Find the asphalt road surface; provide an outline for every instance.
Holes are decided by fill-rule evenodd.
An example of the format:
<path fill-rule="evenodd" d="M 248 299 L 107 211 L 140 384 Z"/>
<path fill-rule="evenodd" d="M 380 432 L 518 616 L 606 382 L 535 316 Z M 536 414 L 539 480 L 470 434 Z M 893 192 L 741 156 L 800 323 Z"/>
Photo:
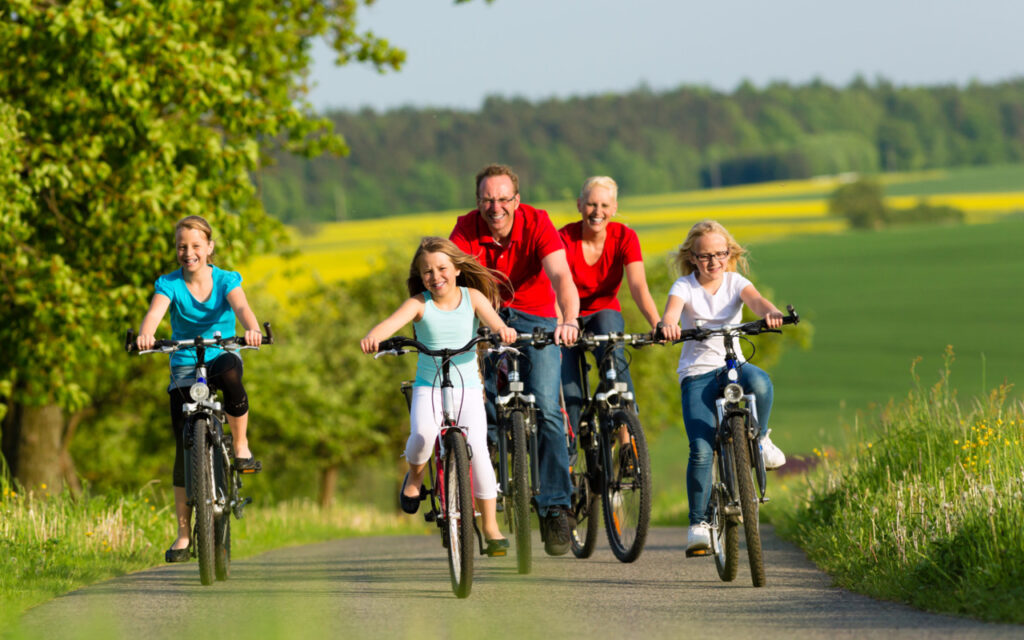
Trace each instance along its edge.
<path fill-rule="evenodd" d="M 1024 626 L 985 624 L 954 617 L 924 613 L 902 605 L 877 601 L 830 586 L 830 579 L 812 565 L 798 549 L 774 536 L 770 526 L 762 530 L 768 586 L 753 589 L 745 555 L 735 582 L 721 583 L 711 558 L 684 558 L 685 529 L 653 529 L 642 556 L 633 564 L 618 563 L 602 539 L 592 559 L 545 556 L 539 538 L 535 537 L 533 573 L 524 576 L 516 574 L 514 558 L 477 558 L 472 594 L 459 601 L 451 593 L 445 555 L 438 536 L 351 539 L 274 551 L 233 564 L 231 580 L 206 587 L 199 585 L 197 564 L 160 566 L 79 590 L 27 612 L 15 637 L 57 639 L 70 638 L 127 638 L 144 640 L 218 638 L 274 639 L 283 638 L 539 638 L 546 640 L 586 638 L 684 638 L 700 634 L 718 638 L 1024 638 Z"/>

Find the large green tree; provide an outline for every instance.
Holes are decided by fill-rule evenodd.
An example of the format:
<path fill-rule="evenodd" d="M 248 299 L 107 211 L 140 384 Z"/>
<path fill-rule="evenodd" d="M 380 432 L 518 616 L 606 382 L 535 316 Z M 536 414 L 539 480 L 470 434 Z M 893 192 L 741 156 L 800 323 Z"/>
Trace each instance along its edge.
<path fill-rule="evenodd" d="M 228 266 L 263 250 L 280 238 L 280 226 L 264 212 L 251 179 L 273 146 L 308 155 L 345 149 L 330 123 L 315 116 L 304 98 L 312 40 L 324 36 L 338 54 L 338 64 L 355 61 L 397 69 L 404 55 L 380 38 L 356 30 L 357 0 L 217 1 L 116 2 L 97 0 L 40 3 L 25 1 L 0 2 L 0 248 L 4 256 L 0 270 L 0 404 L 5 405 L 2 452 L 10 469 L 26 487 L 58 489 L 69 470 L 66 441 L 95 390 L 110 377 L 124 374 L 124 359 L 116 353 L 119 332 L 142 316 L 154 276 L 173 267 L 172 231 L 175 220 L 187 214 L 202 214 L 213 223 L 220 262 Z"/>

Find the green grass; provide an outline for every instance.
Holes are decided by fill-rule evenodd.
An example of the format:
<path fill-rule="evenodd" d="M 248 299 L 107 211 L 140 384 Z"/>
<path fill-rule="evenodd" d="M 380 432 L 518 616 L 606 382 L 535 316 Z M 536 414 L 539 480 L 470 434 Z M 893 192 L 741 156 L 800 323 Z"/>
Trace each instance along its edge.
<path fill-rule="evenodd" d="M 133 495 L 88 495 L 75 499 L 66 493 L 55 496 L 25 496 L 0 477 L 0 543 L 4 565 L 0 573 L 0 629 L 11 628 L 24 610 L 61 594 L 95 582 L 161 564 L 164 550 L 174 538 L 173 505 L 169 493 L 148 488 Z M 324 510 L 307 501 L 292 500 L 269 507 L 249 506 L 242 520 L 232 520 L 233 558 L 240 559 L 275 548 L 361 535 L 425 532 L 423 521 L 352 504 Z"/>
<path fill-rule="evenodd" d="M 964 167 L 945 170 L 936 178 L 894 183 L 886 186 L 886 195 L 931 195 L 945 193 L 966 193 L 1016 191 L 1024 190 L 1024 163 L 975 167 Z"/>
<path fill-rule="evenodd" d="M 839 586 L 883 599 L 901 601 L 923 609 L 1001 622 L 1024 623 L 1024 474 L 1024 404 L 1001 385 L 972 403 L 960 401 L 950 383 L 948 359 L 933 386 L 916 385 L 904 401 L 875 412 L 837 453 L 817 451 L 823 463 L 817 471 L 802 479 L 781 481 L 765 514 L 778 525 L 779 532 L 803 548 L 815 563 L 831 575 Z"/>

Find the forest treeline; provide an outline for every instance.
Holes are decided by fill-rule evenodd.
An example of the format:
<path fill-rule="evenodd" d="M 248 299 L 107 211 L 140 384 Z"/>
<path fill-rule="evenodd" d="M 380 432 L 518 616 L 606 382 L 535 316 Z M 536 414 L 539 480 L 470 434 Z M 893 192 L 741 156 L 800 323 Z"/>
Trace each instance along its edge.
<path fill-rule="evenodd" d="M 748 83 L 729 93 L 693 86 L 660 93 L 642 89 L 630 93 L 529 102 L 522 99 L 488 98 L 478 111 L 406 108 L 379 113 L 372 110 L 327 113 L 351 149 L 348 157 L 324 156 L 314 159 L 281 154 L 258 176 L 265 208 L 281 221 L 294 224 L 364 218 L 471 206 L 473 175 L 486 163 L 498 161 L 513 165 L 520 175 L 525 199 L 533 201 L 571 197 L 587 175 L 604 174 L 615 176 L 623 194 L 645 194 L 855 171 L 869 173 L 1022 161 L 1024 157 L 1024 78 L 997 83 L 965 86 L 900 87 L 880 79 L 871 84 L 859 78 L 841 89 L 818 81 L 803 85 L 775 84 L 760 89 Z"/>

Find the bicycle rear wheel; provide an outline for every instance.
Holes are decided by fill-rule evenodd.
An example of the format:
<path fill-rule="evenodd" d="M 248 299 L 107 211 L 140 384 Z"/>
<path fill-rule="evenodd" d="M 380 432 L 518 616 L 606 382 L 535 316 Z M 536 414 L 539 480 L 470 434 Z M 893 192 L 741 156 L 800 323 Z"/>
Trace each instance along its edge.
<path fill-rule="evenodd" d="M 192 431 L 192 442 L 189 456 L 190 460 L 191 484 L 195 521 L 194 532 L 196 551 L 200 572 L 201 585 L 211 585 L 215 580 L 215 565 L 214 532 L 212 458 L 213 450 L 208 438 L 208 420 L 201 418 L 194 421 Z"/>
<path fill-rule="evenodd" d="M 731 581 L 735 579 L 738 570 L 739 546 L 738 518 L 733 515 L 728 515 L 726 508 L 730 500 L 729 495 L 722 480 L 718 464 L 731 464 L 731 457 L 722 458 L 716 451 L 712 469 L 713 477 L 710 522 L 712 529 L 712 544 L 717 572 L 723 581 Z"/>
<path fill-rule="evenodd" d="M 470 594 L 472 586 L 474 546 L 474 510 L 470 486 L 470 472 L 468 450 L 464 436 L 459 430 L 452 428 L 445 437 L 444 482 L 444 510 L 445 524 L 448 537 L 448 554 L 451 583 L 454 594 L 460 598 L 465 598 Z"/>
<path fill-rule="evenodd" d="M 766 580 L 759 529 L 759 501 L 755 492 L 749 450 L 750 444 L 747 434 L 746 425 L 742 416 L 737 415 L 728 418 L 728 428 L 731 435 L 733 454 L 748 557 L 751 571 L 752 584 L 757 588 L 766 585 Z"/>
<path fill-rule="evenodd" d="M 622 562 L 633 562 L 640 556 L 646 539 L 650 520 L 651 498 L 651 474 L 648 449 L 645 436 L 636 414 L 631 411 L 619 409 L 612 413 L 608 422 L 605 440 L 609 447 L 611 467 L 603 497 L 604 516 L 608 541 L 615 556 Z"/>
<path fill-rule="evenodd" d="M 578 558 L 590 558 L 596 546 L 597 535 L 601 525 L 600 519 L 601 495 L 592 480 L 593 475 L 599 472 L 594 456 L 594 452 L 591 448 L 592 434 L 589 430 L 586 434 L 580 433 L 576 439 L 577 449 L 570 454 L 570 458 L 576 458 L 570 469 L 572 484 L 572 509 L 575 522 L 570 538 L 572 553 Z"/>
<path fill-rule="evenodd" d="M 512 412 L 509 419 L 511 460 L 511 475 L 509 479 L 511 499 L 511 530 L 515 537 L 518 574 L 529 574 L 532 567 L 532 543 L 530 529 L 530 510 L 531 494 L 529 476 L 530 471 L 525 418 L 522 412 L 517 410 Z"/>

